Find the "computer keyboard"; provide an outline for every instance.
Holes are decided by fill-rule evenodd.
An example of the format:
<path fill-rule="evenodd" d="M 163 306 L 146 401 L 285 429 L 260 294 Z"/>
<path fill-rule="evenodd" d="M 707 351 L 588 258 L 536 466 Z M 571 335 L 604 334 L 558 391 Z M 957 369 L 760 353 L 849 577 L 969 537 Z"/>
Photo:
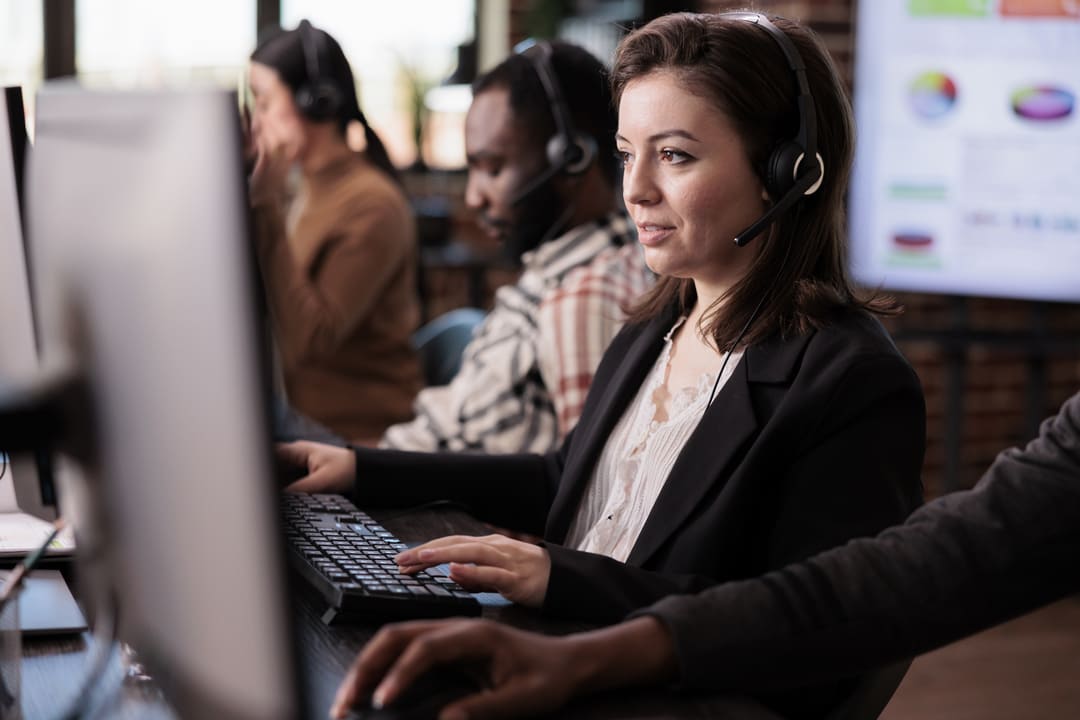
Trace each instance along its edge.
<path fill-rule="evenodd" d="M 480 614 L 480 602 L 449 578 L 428 570 L 410 576 L 401 574 L 393 558 L 408 546 L 341 495 L 283 493 L 281 502 L 291 560 L 301 576 L 327 600 L 330 606 L 323 618 L 326 622 L 366 621 L 387 619 L 422 618 Z"/>

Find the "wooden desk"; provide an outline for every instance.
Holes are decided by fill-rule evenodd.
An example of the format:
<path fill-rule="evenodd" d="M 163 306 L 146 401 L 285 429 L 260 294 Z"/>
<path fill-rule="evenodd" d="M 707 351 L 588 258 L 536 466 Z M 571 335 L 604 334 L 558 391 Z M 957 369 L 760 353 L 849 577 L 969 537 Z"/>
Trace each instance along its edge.
<path fill-rule="evenodd" d="M 321 599 L 298 585 L 296 612 L 302 661 L 313 718 L 325 718 L 337 686 L 356 655 L 377 628 L 365 625 L 326 626 L 320 619 L 324 606 Z M 22 669 L 22 704 L 25 720 L 52 720 L 68 709 L 84 678 L 94 639 L 88 633 L 70 638 L 26 639 Z M 725 697 L 681 696 L 659 689 L 639 689 L 583 699 L 556 714 L 569 720 L 632 717 L 641 720 L 677 717 L 696 718 L 737 718 L 741 720 L 775 720 L 776 716 L 749 700 Z M 176 717 L 152 682 L 125 682 L 119 657 L 113 658 L 94 695 L 99 702 L 108 697 L 108 706 L 98 717 L 138 720 L 164 720 Z M 487 534 L 486 527 L 460 511 L 439 509 L 407 514 L 372 512 L 375 517 L 405 542 L 417 542 L 448 534 Z M 484 616 L 519 627 L 559 635 L 586 627 L 580 624 L 552 621 L 527 608 L 511 607 L 484 608 Z"/>

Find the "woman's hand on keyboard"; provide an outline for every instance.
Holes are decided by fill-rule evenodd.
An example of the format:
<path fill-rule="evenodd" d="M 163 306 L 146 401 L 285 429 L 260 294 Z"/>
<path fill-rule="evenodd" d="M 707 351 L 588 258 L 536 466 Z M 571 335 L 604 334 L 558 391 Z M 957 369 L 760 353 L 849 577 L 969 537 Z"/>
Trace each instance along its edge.
<path fill-rule="evenodd" d="M 305 472 L 303 476 L 285 487 L 285 492 L 308 493 L 346 493 L 352 489 L 356 472 L 355 457 L 351 449 L 308 441 L 298 441 L 277 445 L 276 452 L 278 462 Z"/>
<path fill-rule="evenodd" d="M 395 559 L 402 573 L 409 574 L 444 563 L 450 563 L 450 577 L 468 591 L 493 591 L 516 603 L 538 608 L 544 600 L 551 568 L 550 556 L 545 548 L 499 535 L 490 535 L 485 537 L 462 536 L 443 537 L 402 552 Z"/>

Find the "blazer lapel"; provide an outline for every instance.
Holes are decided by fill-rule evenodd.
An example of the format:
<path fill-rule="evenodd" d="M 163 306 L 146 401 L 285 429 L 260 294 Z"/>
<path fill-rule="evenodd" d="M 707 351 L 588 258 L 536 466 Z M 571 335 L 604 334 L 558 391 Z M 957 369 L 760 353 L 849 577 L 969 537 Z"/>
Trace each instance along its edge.
<path fill-rule="evenodd" d="M 749 348 L 731 376 L 705 413 L 674 464 L 627 561 L 632 566 L 643 566 L 671 535 L 679 529 L 709 491 L 718 483 L 725 483 L 737 466 L 743 445 L 757 434 L 761 422 L 767 422 L 767 418 L 757 418 L 752 401 L 752 386 L 757 383 L 790 383 L 811 333 L 786 341 L 778 340 Z"/>
<path fill-rule="evenodd" d="M 545 537 L 555 542 L 562 542 L 565 538 L 606 442 L 658 357 L 665 336 L 675 321 L 676 314 L 673 308 L 647 323 L 628 348 L 622 361 L 608 379 L 595 378 L 604 384 L 594 383 L 589 393 L 600 392 L 600 397 L 592 406 L 595 410 L 584 414 L 574 430 L 573 449 L 562 474 L 559 489 L 548 514 Z"/>

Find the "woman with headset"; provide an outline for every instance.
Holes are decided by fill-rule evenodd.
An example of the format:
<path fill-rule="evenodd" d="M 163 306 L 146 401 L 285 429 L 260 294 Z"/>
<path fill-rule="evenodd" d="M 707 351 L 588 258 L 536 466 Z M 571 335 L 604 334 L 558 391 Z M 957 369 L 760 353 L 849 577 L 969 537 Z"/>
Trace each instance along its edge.
<path fill-rule="evenodd" d="M 843 204 L 855 138 L 850 106 L 836 69 L 816 36 L 791 21 L 739 14 L 665 16 L 627 36 L 617 53 L 611 81 L 620 108 L 617 143 L 624 167 L 623 195 L 648 263 L 661 280 L 638 304 L 600 363 L 579 423 L 558 452 L 545 456 L 421 456 L 300 443 L 282 447 L 281 456 L 306 467 L 309 474 L 291 487 L 298 491 L 351 491 L 361 507 L 407 504 L 448 497 L 468 505 L 475 515 L 500 527 L 544 535 L 536 545 L 504 536 L 442 538 L 403 552 L 396 558 L 404 573 L 448 562 L 453 579 L 471 589 L 489 589 L 546 613 L 608 624 L 670 594 L 696 592 L 724 580 L 754 576 L 897 523 L 919 505 L 926 413 L 918 379 L 874 316 L 894 310 L 888 301 L 858 295 L 845 273 Z M 786 714 L 821 717 L 851 686 L 832 686 L 769 699 Z"/>
<path fill-rule="evenodd" d="M 293 407 L 342 436 L 361 444 L 374 444 L 387 426 L 411 418 L 411 403 L 421 384 L 420 368 L 409 339 L 421 319 L 415 279 L 417 246 L 414 216 L 385 149 L 359 109 L 352 72 L 338 43 L 328 34 L 303 20 L 296 30 L 278 32 L 262 40 L 251 55 L 249 81 L 254 101 L 250 136 L 256 158 L 250 189 L 255 212 L 257 248 L 288 399 Z M 348 140 L 349 130 L 362 126 L 366 146 L 362 152 L 353 151 Z"/>

